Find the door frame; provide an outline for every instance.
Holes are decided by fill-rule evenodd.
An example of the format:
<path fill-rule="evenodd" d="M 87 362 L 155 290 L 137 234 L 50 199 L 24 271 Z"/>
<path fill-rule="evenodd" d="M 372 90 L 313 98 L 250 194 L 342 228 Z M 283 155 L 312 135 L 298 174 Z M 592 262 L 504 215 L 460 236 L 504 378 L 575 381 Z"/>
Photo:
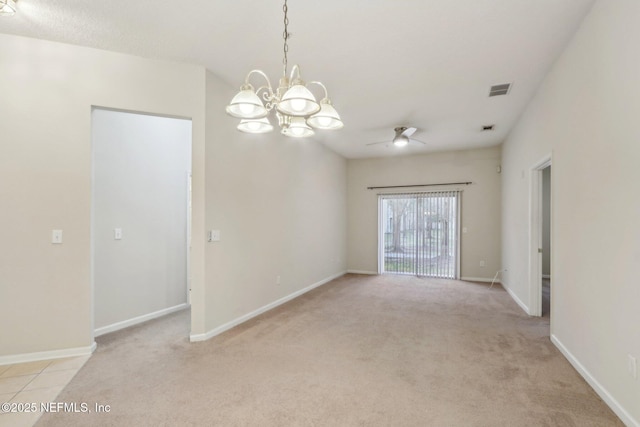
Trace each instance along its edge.
<path fill-rule="evenodd" d="M 194 151 L 195 147 L 193 134 L 194 124 L 194 118 L 167 114 L 162 114 L 145 111 L 131 110 L 91 104 L 90 124 L 91 130 L 90 148 L 91 152 L 90 169 L 90 184 L 91 190 L 90 205 L 90 311 L 91 317 L 90 322 L 91 340 L 94 350 L 96 345 L 95 337 L 103 334 L 96 334 L 95 319 L 95 232 L 95 161 L 93 136 L 94 128 L 94 110 L 101 110 L 127 114 L 149 116 L 171 119 L 185 120 L 190 122 L 191 136 L 189 143 L 190 156 L 185 184 L 187 188 L 186 213 L 186 265 L 185 290 L 187 298 L 186 304 L 191 308 L 192 300 L 192 274 L 193 268 L 192 264 L 193 206 L 193 183 Z M 142 318 L 148 319 L 156 318 L 144 315 L 139 317 L 122 322 L 123 324 L 132 321 L 131 325 L 143 322 Z M 190 314 L 189 324 L 191 328 L 193 322 L 193 309 Z"/>
<path fill-rule="evenodd" d="M 454 280 L 459 280 L 461 275 L 461 235 L 460 235 L 462 219 L 461 220 L 462 189 L 455 189 L 453 190 L 445 190 L 421 191 L 402 193 L 408 195 L 415 195 L 429 193 L 437 193 L 450 191 L 458 193 L 456 199 L 455 220 L 456 218 L 455 231 L 456 257 L 456 262 L 454 276 Z M 383 211 L 383 201 L 384 196 L 389 196 L 398 195 L 398 193 L 379 193 L 377 196 L 378 221 L 377 226 L 377 258 L 378 262 L 377 271 L 379 275 L 384 274 L 384 264 L 385 260 L 384 251 L 385 240 L 384 235 L 384 225 L 383 220 L 384 216 Z"/>
<path fill-rule="evenodd" d="M 190 158 L 189 170 L 187 173 L 187 212 L 186 216 L 187 220 L 186 228 L 187 244 L 187 265 L 186 263 L 187 276 L 186 280 L 187 304 L 191 306 L 191 294 L 192 290 L 191 283 L 192 279 L 191 266 L 192 234 L 192 182 L 193 178 L 192 171 L 192 161 Z M 192 124 L 192 132 L 193 130 L 193 122 Z"/>
<path fill-rule="evenodd" d="M 383 194 L 379 194 L 376 196 L 377 202 L 378 217 L 377 238 L 378 242 L 377 249 L 377 260 L 378 258 L 377 274 L 380 275 L 384 273 L 384 252 L 385 238 L 384 240 L 383 207 L 382 198 Z"/>
<path fill-rule="evenodd" d="M 537 162 L 530 168 L 529 217 L 529 309 L 529 315 L 538 317 L 542 316 L 542 241 L 543 219 L 542 209 L 543 195 L 543 170 L 552 165 L 552 155 L 550 152 Z M 553 190 L 550 193 L 550 209 L 551 213 L 550 228 L 550 233 L 553 237 Z M 550 253 L 553 254 L 553 239 L 550 239 Z M 550 270 L 553 271 L 553 257 L 550 255 Z M 553 189 L 553 172 L 551 178 L 551 189 Z"/>

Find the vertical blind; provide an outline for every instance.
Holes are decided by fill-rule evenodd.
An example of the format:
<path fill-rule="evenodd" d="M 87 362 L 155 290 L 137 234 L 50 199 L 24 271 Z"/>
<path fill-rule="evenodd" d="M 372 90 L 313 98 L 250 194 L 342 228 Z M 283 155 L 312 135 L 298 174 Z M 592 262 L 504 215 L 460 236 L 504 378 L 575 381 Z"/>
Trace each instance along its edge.
<path fill-rule="evenodd" d="M 381 273 L 404 274 L 442 278 L 458 278 L 460 190 L 447 191 L 393 194 L 379 194 L 379 254 Z"/>

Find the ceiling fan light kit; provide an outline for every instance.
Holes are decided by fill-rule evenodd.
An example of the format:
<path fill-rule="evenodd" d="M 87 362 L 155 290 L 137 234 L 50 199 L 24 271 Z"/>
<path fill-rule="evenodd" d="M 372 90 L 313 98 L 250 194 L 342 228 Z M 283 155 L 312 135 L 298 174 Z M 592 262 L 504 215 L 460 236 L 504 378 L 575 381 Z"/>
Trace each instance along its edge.
<path fill-rule="evenodd" d="M 342 120 L 330 101 L 326 87 L 321 82 L 313 81 L 308 83 L 320 86 L 324 92 L 324 98 L 318 102 L 301 77 L 298 65 L 292 67 L 290 75 L 287 75 L 288 29 L 288 11 L 287 0 L 285 0 L 283 7 L 284 17 L 284 44 L 283 75 L 280 79 L 278 88 L 274 91 L 266 74 L 260 70 L 253 70 L 248 73 L 242 86 L 226 108 L 226 112 L 231 116 L 242 119 L 237 129 L 243 132 L 252 133 L 261 133 L 270 132 L 273 128 L 268 117 L 269 113 L 274 110 L 282 134 L 293 137 L 307 137 L 313 135 L 315 129 L 337 130 L 344 126 Z M 256 91 L 249 81 L 253 74 L 261 75 L 266 81 L 266 86 L 260 86 Z"/>
<path fill-rule="evenodd" d="M 393 138 L 393 145 L 397 147 L 403 147 L 409 144 L 409 138 L 403 135 L 399 135 Z"/>
<path fill-rule="evenodd" d="M 371 146 L 380 144 L 384 144 L 388 145 L 390 142 L 396 147 L 401 148 L 413 143 L 425 145 L 427 143 L 414 139 L 410 137 L 416 132 L 417 128 L 411 127 L 400 126 L 395 128 L 394 127 L 395 137 L 390 141 L 385 141 L 366 144 L 367 146 Z"/>

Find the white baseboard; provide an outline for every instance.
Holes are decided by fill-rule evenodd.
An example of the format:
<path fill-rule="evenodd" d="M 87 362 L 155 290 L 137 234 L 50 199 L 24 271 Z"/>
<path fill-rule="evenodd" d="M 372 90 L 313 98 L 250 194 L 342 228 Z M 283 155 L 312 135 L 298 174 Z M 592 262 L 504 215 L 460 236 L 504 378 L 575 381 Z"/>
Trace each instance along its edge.
<path fill-rule="evenodd" d="M 20 363 L 62 358 L 79 356 L 90 355 L 96 350 L 96 344 L 94 341 L 91 346 L 45 351 L 21 354 L 0 356 L 0 365 L 15 364 Z"/>
<path fill-rule="evenodd" d="M 357 270 L 347 270 L 347 273 L 351 274 L 355 274 L 372 275 L 378 275 L 378 272 L 371 271 Z"/>
<path fill-rule="evenodd" d="M 493 278 L 488 278 L 470 277 L 461 277 L 460 280 L 465 281 L 481 282 L 490 283 L 493 281 Z M 497 284 L 501 284 L 501 280 L 496 278 L 495 283 Z"/>
<path fill-rule="evenodd" d="M 503 285 L 503 287 L 511 297 L 520 307 L 528 316 L 530 312 L 529 307 L 521 301 L 519 297 L 507 286 Z"/>
<path fill-rule="evenodd" d="M 346 272 L 341 272 L 324 279 L 302 289 L 292 293 L 260 308 L 219 326 L 203 334 L 190 334 L 190 340 L 192 342 L 205 341 L 257 316 L 278 306 L 333 280 L 344 275 Z"/>
<path fill-rule="evenodd" d="M 626 425 L 632 427 L 640 427 L 640 422 L 632 417 L 608 391 L 603 387 L 561 342 L 555 335 L 551 335 L 551 340 L 554 344 L 578 372 L 594 390 L 605 402 L 622 421 Z"/>
<path fill-rule="evenodd" d="M 160 310 L 147 314 L 123 321 L 95 329 L 94 336 L 97 337 L 112 332 L 150 320 L 190 307 L 188 303 L 184 303 L 175 306 Z"/>

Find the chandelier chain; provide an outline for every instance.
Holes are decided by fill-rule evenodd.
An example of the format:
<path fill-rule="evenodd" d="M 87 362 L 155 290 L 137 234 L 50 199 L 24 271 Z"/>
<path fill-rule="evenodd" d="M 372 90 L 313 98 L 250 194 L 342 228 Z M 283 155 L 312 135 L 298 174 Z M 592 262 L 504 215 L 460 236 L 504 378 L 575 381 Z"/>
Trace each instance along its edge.
<path fill-rule="evenodd" d="M 288 40 L 290 36 L 288 29 L 289 20 L 288 17 L 288 11 L 287 0 L 285 0 L 283 5 L 284 19 L 284 30 L 283 34 L 284 44 L 283 50 L 284 54 L 283 60 L 284 76 L 288 75 L 287 74 L 287 68 L 288 64 L 287 63 L 288 59 L 287 56 L 289 47 L 288 46 Z"/>

